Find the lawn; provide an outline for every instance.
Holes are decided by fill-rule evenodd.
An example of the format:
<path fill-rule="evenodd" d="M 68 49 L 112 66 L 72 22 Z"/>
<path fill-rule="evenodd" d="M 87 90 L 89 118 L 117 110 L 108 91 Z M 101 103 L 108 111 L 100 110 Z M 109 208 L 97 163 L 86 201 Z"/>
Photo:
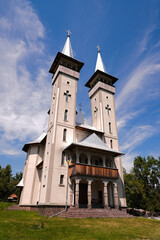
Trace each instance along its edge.
<path fill-rule="evenodd" d="M 140 218 L 117 218 L 95 219 L 90 218 L 88 219 L 68 219 L 55 217 L 53 218 L 49 218 L 40 216 L 35 212 L 16 211 L 12 211 L 0 210 L 0 239 L 3 240 L 8 239 L 15 240 L 53 240 L 59 240 L 63 239 L 72 240 L 72 239 L 81 240 L 85 239 L 89 240 L 93 240 L 97 239 L 102 240 L 108 239 L 109 240 L 114 240 L 118 239 L 122 240 L 129 239 L 137 239 L 135 240 L 144 239 L 148 240 L 151 239 L 160 240 L 160 221 L 148 219 Z"/>

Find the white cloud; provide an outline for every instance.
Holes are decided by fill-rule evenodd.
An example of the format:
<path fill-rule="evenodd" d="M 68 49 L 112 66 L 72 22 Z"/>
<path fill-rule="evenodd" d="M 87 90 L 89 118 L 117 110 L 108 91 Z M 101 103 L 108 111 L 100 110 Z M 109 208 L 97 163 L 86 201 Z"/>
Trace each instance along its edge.
<path fill-rule="evenodd" d="M 23 141 L 28 138 L 32 139 L 37 137 L 43 131 L 44 125 L 46 122 L 47 111 L 49 107 L 51 91 L 50 77 L 48 74 L 49 65 L 46 59 L 51 58 L 46 55 L 44 60 L 44 28 L 37 15 L 28 1 L 12 0 L 8 7 L 8 17 L 4 16 L 0 19 L 0 30 L 2 33 L 0 37 L 0 85 L 0 130 L 1 134 L 0 145 L 0 153 L 5 154 L 13 155 L 21 152 L 19 147 L 15 146 L 15 141 L 18 140 Z M 29 67 L 34 68 L 30 71 Z"/>
<path fill-rule="evenodd" d="M 140 40 L 139 49 L 139 55 L 140 55 L 145 51 L 147 50 L 147 46 L 151 38 L 151 34 L 153 33 L 156 28 L 156 25 L 154 24 L 152 24 L 145 32 L 143 37 L 141 41 Z"/>
<path fill-rule="evenodd" d="M 137 157 L 139 154 L 135 152 L 131 153 L 126 153 L 122 158 L 122 164 L 124 168 L 125 168 L 127 172 L 131 172 L 129 171 L 133 168 L 133 164 L 135 157 Z"/>
<path fill-rule="evenodd" d="M 160 72 L 160 56 L 159 52 L 155 54 L 144 59 L 132 72 L 128 78 L 126 78 L 126 82 L 127 82 L 124 87 L 119 94 L 116 99 L 116 106 L 117 110 L 121 106 L 126 102 L 125 107 L 126 107 L 130 108 L 130 104 L 133 103 L 134 99 L 138 96 L 137 95 L 141 93 L 145 86 L 149 84 L 150 76 L 158 72 Z M 152 86 L 150 83 L 150 88 L 152 88 Z"/>
<path fill-rule="evenodd" d="M 124 127 L 126 126 L 127 122 L 135 117 L 139 114 L 143 112 L 143 109 L 141 109 L 141 110 L 129 112 L 129 110 L 127 113 L 122 111 L 120 112 L 121 114 L 120 118 L 117 119 L 117 126 L 118 130 L 119 130 Z"/>
<path fill-rule="evenodd" d="M 131 151 L 133 149 L 146 139 L 153 135 L 156 131 L 156 130 L 157 129 L 152 126 L 148 125 L 144 125 L 142 126 L 132 127 L 131 129 L 126 132 L 125 136 L 125 140 L 124 140 L 122 145 L 121 146 L 121 151 L 127 151 L 125 150 Z"/>

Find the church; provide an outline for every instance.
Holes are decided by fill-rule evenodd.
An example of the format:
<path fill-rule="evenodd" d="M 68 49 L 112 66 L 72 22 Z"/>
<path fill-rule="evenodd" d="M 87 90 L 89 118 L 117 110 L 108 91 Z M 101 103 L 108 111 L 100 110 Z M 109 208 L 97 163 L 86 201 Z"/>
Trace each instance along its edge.
<path fill-rule="evenodd" d="M 119 79 L 107 73 L 101 57 L 99 46 L 95 71 L 85 85 L 89 90 L 89 96 L 91 105 L 92 125 L 88 124 L 80 107 L 77 113 L 76 106 L 77 83 L 80 76 L 80 71 L 84 64 L 80 61 L 74 58 L 70 40 L 70 32 L 68 31 L 67 39 L 62 52 L 58 52 L 51 66 L 49 71 L 52 75 L 52 92 L 50 108 L 48 112 L 49 116 L 47 132 L 42 134 L 39 138 L 34 141 L 25 144 L 23 149 L 27 154 L 23 174 L 23 178 L 19 184 L 22 189 L 19 205 L 24 207 L 61 208 L 67 209 L 70 208 L 85 208 L 92 209 L 96 208 L 111 209 L 109 208 L 121 209 L 126 208 L 126 201 L 124 187 L 123 172 L 121 158 L 123 154 L 119 149 L 114 99 L 115 89 L 114 83 Z"/>

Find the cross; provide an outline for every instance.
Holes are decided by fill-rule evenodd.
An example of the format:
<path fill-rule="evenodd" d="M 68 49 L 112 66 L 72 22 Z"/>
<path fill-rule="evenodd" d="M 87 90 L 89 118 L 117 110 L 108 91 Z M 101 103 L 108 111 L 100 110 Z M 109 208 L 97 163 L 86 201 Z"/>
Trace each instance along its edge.
<path fill-rule="evenodd" d="M 70 30 L 66 30 L 67 34 L 68 32 L 67 36 L 69 37 L 71 33 Z"/>
<path fill-rule="evenodd" d="M 96 106 L 94 112 L 95 117 L 97 117 L 97 113 L 98 109 Z"/>
<path fill-rule="evenodd" d="M 71 93 L 70 95 L 68 90 L 65 91 L 67 92 L 63 94 L 66 96 L 66 102 L 68 102 L 68 98 L 71 97 Z"/>
<path fill-rule="evenodd" d="M 105 107 L 108 112 L 108 116 L 109 114 L 109 110 L 110 112 L 111 108 L 110 109 L 108 104 L 107 107 Z"/>
<path fill-rule="evenodd" d="M 78 104 L 79 108 L 79 110 L 80 112 L 82 108 L 82 104 L 80 103 Z"/>
<path fill-rule="evenodd" d="M 94 112 L 96 113 L 98 110 L 98 108 L 96 106 Z"/>
<path fill-rule="evenodd" d="M 101 48 L 98 46 L 100 45 L 97 46 L 98 51 L 99 53 Z"/>

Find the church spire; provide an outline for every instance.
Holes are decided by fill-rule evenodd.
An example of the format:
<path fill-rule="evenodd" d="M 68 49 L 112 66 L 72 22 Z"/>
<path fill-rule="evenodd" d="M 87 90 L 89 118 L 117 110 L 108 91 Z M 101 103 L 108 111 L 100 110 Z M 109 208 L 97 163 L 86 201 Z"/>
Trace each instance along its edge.
<path fill-rule="evenodd" d="M 98 46 L 97 45 L 98 51 L 97 60 L 95 69 L 95 73 L 98 69 L 99 70 L 106 73 L 106 70 L 101 57 L 100 51 L 100 47 Z"/>
<path fill-rule="evenodd" d="M 73 58 L 73 53 L 70 40 L 70 34 L 71 34 L 70 30 L 65 31 L 69 34 L 67 34 L 67 39 L 65 43 L 64 47 L 62 51 L 62 53 L 72 58 Z"/>

